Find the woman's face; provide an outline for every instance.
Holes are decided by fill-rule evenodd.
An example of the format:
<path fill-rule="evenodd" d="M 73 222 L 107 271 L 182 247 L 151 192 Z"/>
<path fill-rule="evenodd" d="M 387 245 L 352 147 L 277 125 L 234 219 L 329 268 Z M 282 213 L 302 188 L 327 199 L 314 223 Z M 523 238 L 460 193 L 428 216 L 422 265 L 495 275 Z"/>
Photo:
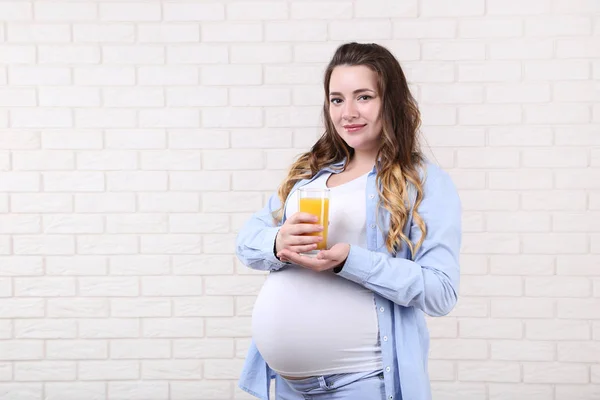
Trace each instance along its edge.
<path fill-rule="evenodd" d="M 379 149 L 382 127 L 380 115 L 381 107 L 381 97 L 377 90 L 377 76 L 375 72 L 366 66 L 336 66 L 332 72 L 329 85 L 329 115 L 337 132 L 346 143 L 356 151 L 365 152 L 375 152 Z"/>

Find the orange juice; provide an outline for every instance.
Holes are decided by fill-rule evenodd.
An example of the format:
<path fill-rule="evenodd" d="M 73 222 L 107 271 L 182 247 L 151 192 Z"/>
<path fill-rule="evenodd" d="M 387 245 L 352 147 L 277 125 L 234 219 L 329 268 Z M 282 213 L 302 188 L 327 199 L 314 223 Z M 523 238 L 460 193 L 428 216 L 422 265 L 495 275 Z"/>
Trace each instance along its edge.
<path fill-rule="evenodd" d="M 323 250 L 327 249 L 327 240 L 329 209 L 329 198 L 314 198 L 308 197 L 299 199 L 299 211 L 311 214 L 317 217 L 319 221 L 315 223 L 324 227 L 323 231 L 307 234 L 311 236 L 322 236 L 323 240 L 317 244 L 317 250 Z"/>

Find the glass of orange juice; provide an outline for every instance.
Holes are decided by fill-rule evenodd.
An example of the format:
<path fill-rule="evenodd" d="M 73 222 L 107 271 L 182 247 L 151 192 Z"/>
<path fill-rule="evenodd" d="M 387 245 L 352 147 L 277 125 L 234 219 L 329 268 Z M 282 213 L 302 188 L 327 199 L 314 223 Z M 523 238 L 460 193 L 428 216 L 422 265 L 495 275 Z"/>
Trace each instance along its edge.
<path fill-rule="evenodd" d="M 300 254 L 314 257 L 321 250 L 327 249 L 327 236 L 329 220 L 330 189 L 325 188 L 321 189 L 315 188 L 299 188 L 299 211 L 315 215 L 318 219 L 317 224 L 323 226 L 323 230 L 324 231 L 306 234 L 310 236 L 322 236 L 323 240 L 317 244 L 317 249 Z"/>

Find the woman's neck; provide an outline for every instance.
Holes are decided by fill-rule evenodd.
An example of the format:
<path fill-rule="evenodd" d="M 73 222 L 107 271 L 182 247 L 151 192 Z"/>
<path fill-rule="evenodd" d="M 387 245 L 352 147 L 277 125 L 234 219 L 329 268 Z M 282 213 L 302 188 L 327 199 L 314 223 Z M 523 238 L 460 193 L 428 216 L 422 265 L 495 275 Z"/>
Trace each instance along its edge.
<path fill-rule="evenodd" d="M 348 171 L 358 170 L 366 173 L 372 169 L 375 164 L 377 154 L 369 153 L 355 152 L 345 168 L 347 172 Z"/>

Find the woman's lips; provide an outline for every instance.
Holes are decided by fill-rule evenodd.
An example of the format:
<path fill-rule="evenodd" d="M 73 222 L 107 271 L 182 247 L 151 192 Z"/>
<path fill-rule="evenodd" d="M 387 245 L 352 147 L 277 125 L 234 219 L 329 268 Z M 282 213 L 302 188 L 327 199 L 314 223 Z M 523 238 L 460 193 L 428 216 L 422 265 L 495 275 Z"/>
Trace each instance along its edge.
<path fill-rule="evenodd" d="M 361 124 L 363 125 L 344 125 L 344 129 L 348 132 L 350 132 L 350 133 L 358 131 L 366 126 L 366 124 Z"/>

